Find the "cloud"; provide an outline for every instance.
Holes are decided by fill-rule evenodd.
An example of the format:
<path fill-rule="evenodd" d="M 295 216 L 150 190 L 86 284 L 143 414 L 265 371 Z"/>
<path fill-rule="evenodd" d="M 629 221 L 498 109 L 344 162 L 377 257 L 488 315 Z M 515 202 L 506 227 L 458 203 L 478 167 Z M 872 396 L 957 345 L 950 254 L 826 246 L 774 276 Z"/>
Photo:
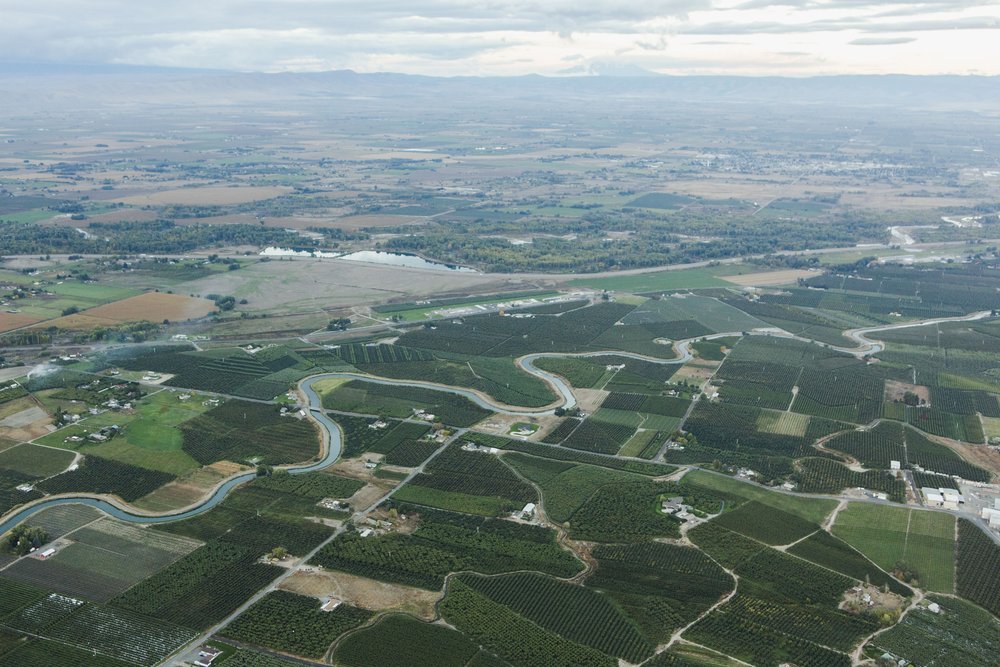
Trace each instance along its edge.
<path fill-rule="evenodd" d="M 895 45 L 911 43 L 917 40 L 913 37 L 861 37 L 848 42 L 850 45 L 867 46 Z"/>
<path fill-rule="evenodd" d="M 129 0 L 5 0 L 0 30 L 0 62 L 111 63 L 273 71 L 353 68 L 365 72 L 397 67 L 411 73 L 471 74 L 557 72 L 568 62 L 610 62 L 659 69 L 690 67 L 720 73 L 787 68 L 788 52 L 812 55 L 815 61 L 846 72 L 877 71 L 899 62 L 909 73 L 928 68 L 966 73 L 973 68 L 1000 67 L 975 56 L 989 50 L 1000 27 L 1000 0 L 335 0 L 176 0 L 141 3 Z M 884 45 L 879 61 L 864 62 L 848 45 Z M 920 38 L 926 57 L 891 60 L 882 57 L 906 51 L 908 44 Z M 962 37 L 946 37 L 957 29 L 969 33 Z"/>

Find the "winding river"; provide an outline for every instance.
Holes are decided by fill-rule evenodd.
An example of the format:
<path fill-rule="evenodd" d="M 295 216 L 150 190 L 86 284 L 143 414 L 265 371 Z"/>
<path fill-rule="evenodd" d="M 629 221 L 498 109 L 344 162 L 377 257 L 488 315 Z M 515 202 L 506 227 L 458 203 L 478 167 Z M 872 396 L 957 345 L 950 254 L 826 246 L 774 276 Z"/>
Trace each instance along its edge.
<path fill-rule="evenodd" d="M 674 348 L 677 355 L 671 360 L 612 350 L 578 353 L 533 353 L 514 360 L 519 368 L 547 383 L 559 397 L 550 405 L 537 408 L 527 408 L 503 404 L 482 393 L 469 389 L 413 380 L 383 378 L 360 373 L 338 372 L 319 374 L 303 379 L 298 386 L 307 399 L 310 415 L 321 427 L 324 454 L 320 460 L 308 464 L 282 467 L 291 474 L 301 474 L 324 469 L 337 461 L 343 449 L 343 436 L 339 426 L 323 412 L 321 398 L 314 388 L 315 383 L 327 379 L 355 379 L 378 384 L 424 388 L 445 392 L 464 397 L 478 406 L 491 411 L 514 416 L 534 416 L 552 414 L 556 408 L 570 409 L 576 405 L 576 399 L 569 385 L 560 377 L 536 367 L 534 362 L 544 357 L 586 357 L 609 356 L 628 358 L 663 364 L 683 364 L 693 358 L 688 347 L 692 341 L 740 335 L 740 332 L 730 332 L 677 341 Z M 172 513 L 146 514 L 126 507 L 116 501 L 93 494 L 68 495 L 38 500 L 8 516 L 0 525 L 0 535 L 42 510 L 62 505 L 75 504 L 94 507 L 115 518 L 137 524 L 158 524 L 190 518 L 208 511 L 220 504 L 234 488 L 255 478 L 257 471 L 249 471 L 234 476 L 221 483 L 204 499 L 195 504 Z M 866 335 L 881 331 L 949 322 L 978 320 L 990 316 L 988 311 L 964 316 L 895 324 L 845 331 L 845 335 L 859 344 L 857 348 L 844 348 L 822 343 L 818 344 L 857 356 L 878 353 L 884 346 Z M 754 335 L 774 335 L 808 341 L 798 336 L 770 331 L 750 332 Z"/>

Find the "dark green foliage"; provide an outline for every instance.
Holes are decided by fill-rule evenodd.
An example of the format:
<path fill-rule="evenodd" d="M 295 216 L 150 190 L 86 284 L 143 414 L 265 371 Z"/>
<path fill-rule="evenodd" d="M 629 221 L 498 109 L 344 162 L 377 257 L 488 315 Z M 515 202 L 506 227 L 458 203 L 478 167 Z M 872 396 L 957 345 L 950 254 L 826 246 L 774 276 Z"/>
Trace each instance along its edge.
<path fill-rule="evenodd" d="M 649 542 L 631 545 L 601 545 L 592 552 L 598 562 L 596 570 L 586 581 L 586 586 L 597 589 L 610 596 L 636 621 L 645 636 L 657 644 L 668 640 L 674 630 L 692 621 L 733 588 L 734 583 L 731 576 L 699 550 L 693 548 L 655 542 Z"/>
<path fill-rule="evenodd" d="M 609 454 L 615 454 L 631 437 L 635 431 L 633 427 L 621 424 L 614 424 L 597 420 L 593 417 L 587 419 L 562 442 L 562 446 L 585 451 Z"/>
<path fill-rule="evenodd" d="M 690 404 L 689 400 L 667 396 L 618 392 L 611 392 L 600 407 L 605 408 L 641 412 L 670 416 L 682 417 L 686 412 Z"/>
<path fill-rule="evenodd" d="M 334 653 L 334 659 L 337 664 L 353 667 L 393 667 L 404 663 L 409 667 L 465 667 L 479 651 L 479 647 L 460 633 L 443 626 L 427 623 L 403 614 L 389 614 L 370 627 L 351 635 L 338 643 Z"/>
<path fill-rule="evenodd" d="M 269 593 L 244 612 L 221 631 L 222 635 L 239 641 L 305 657 L 318 658 L 322 657 L 336 638 L 368 620 L 373 613 L 342 603 L 330 612 L 321 611 L 321 602 L 317 599 L 279 590 Z"/>
<path fill-rule="evenodd" d="M 292 555 L 303 556 L 317 546 L 332 533 L 332 529 L 324 524 L 302 521 L 279 520 L 261 514 L 261 516 L 254 516 L 235 526 L 219 538 L 220 541 L 237 544 L 248 549 L 259 557 L 269 552 L 276 547 L 284 547 Z"/>
<path fill-rule="evenodd" d="M 941 608 L 941 613 L 933 613 L 922 606 L 910 611 L 902 621 L 890 630 L 877 636 L 873 642 L 878 651 L 888 651 L 895 655 L 902 656 L 918 665 L 932 665 L 936 667 L 962 667 L 992 664 L 1000 651 L 1000 622 L 985 611 L 973 605 L 951 597 L 930 596 L 927 601 L 937 603 Z"/>
<path fill-rule="evenodd" d="M 206 465 L 222 460 L 242 461 L 254 457 L 260 457 L 260 463 L 272 465 L 302 461 L 318 455 L 319 443 L 315 427 L 309 421 L 288 416 L 282 417 L 277 406 L 266 406 L 232 399 L 182 424 L 183 450 L 201 464 Z"/>
<path fill-rule="evenodd" d="M 838 538 L 825 531 L 818 531 L 789 549 L 788 553 L 795 555 L 853 578 L 880 587 L 888 585 L 891 591 L 904 596 L 912 594 L 910 589 L 890 576 L 852 547 Z"/>
<path fill-rule="evenodd" d="M 540 527 L 428 509 L 400 506 L 400 512 L 406 514 L 420 512 L 420 527 L 411 536 L 394 533 L 379 537 L 361 538 L 357 532 L 345 532 L 318 552 L 312 563 L 377 579 L 437 590 L 442 586 L 445 575 L 453 571 L 470 570 L 488 574 L 520 570 L 535 570 L 563 577 L 571 576 L 580 570 L 580 563 L 556 544 L 554 531 Z"/>
<path fill-rule="evenodd" d="M 76 470 L 63 473 L 39 483 L 38 488 L 50 494 L 66 493 L 76 491 L 117 495 L 126 501 L 131 502 L 151 492 L 176 478 L 171 474 L 139 467 L 109 459 L 88 455 Z"/>
<path fill-rule="evenodd" d="M 16 487 L 26 483 L 34 483 L 38 478 L 8 469 L 0 468 L 0 515 L 4 514 L 9 510 L 21 504 L 43 497 L 42 493 L 36 489 L 29 492 L 18 491 Z"/>
<path fill-rule="evenodd" d="M 716 518 L 714 522 L 729 529 L 770 545 L 780 545 L 789 544 L 819 530 L 819 526 L 799 517 L 752 500 L 733 511 L 727 512 Z"/>
<path fill-rule="evenodd" d="M 966 519 L 960 519 L 958 525 L 956 590 L 958 594 L 988 610 L 996 616 L 1000 617 L 1000 579 L 995 574 L 1000 571 L 1000 547 L 977 526 Z"/>
<path fill-rule="evenodd" d="M 415 467 L 421 464 L 436 451 L 442 445 L 434 441 L 426 441 L 406 440 L 395 447 L 385 456 L 384 461 L 387 464 L 406 467 Z"/>
<path fill-rule="evenodd" d="M 439 322 L 434 330 L 423 329 L 412 331 L 399 338 L 399 345 L 473 355 L 500 356 L 517 356 L 533 352 L 571 352 L 585 350 L 593 340 L 632 310 L 633 306 L 615 303 L 602 303 L 590 307 L 568 312 L 557 317 L 539 317 L 528 319 L 509 318 L 491 314 L 464 318 L 461 324 Z"/>
<path fill-rule="evenodd" d="M 577 418 L 565 418 L 558 426 L 543 437 L 542 442 L 550 444 L 558 444 L 564 441 L 583 421 Z"/>
<path fill-rule="evenodd" d="M 958 485 L 952 477 L 930 473 L 913 472 L 914 485 L 919 489 L 926 488 L 949 488 L 958 490 Z"/>
<path fill-rule="evenodd" d="M 732 531 L 712 521 L 698 526 L 688 531 L 687 535 L 692 542 L 719 563 L 728 568 L 733 568 L 748 560 L 766 548 L 763 544 Z"/>
<path fill-rule="evenodd" d="M 669 490 L 663 485 L 645 481 L 609 485 L 601 487 L 571 515 L 570 534 L 576 539 L 606 542 L 629 542 L 646 540 L 656 536 L 678 537 L 680 533 L 678 520 L 661 512 L 658 503 L 658 498 Z"/>
<path fill-rule="evenodd" d="M 653 647 L 621 612 L 602 595 L 579 585 L 561 582 L 546 576 L 532 573 L 520 573 L 509 575 L 486 577 L 471 575 L 459 575 L 458 580 L 494 602 L 504 606 L 549 631 L 570 640 L 596 649 L 609 655 L 623 658 L 632 663 L 639 662 L 652 653 Z"/>
<path fill-rule="evenodd" d="M 582 646 L 549 632 L 525 619 L 510 609 L 478 593 L 459 580 L 451 581 L 447 595 L 438 607 L 443 618 L 488 650 L 513 664 L 528 667 L 614 667 L 616 661 L 591 648 Z"/>
<path fill-rule="evenodd" d="M 354 380 L 323 396 L 323 404 L 326 409 L 374 414 L 386 413 L 398 417 L 410 417 L 412 409 L 422 409 L 437 416 L 442 422 L 459 427 L 468 427 L 488 416 L 490 412 L 476 405 L 464 397 L 445 391 Z"/>
<path fill-rule="evenodd" d="M 230 667 L 291 667 L 299 663 L 264 654 L 249 650 L 240 650 L 224 662 Z"/>
<path fill-rule="evenodd" d="M 71 614 L 86 603 L 80 600 L 54 593 L 50 594 L 8 616 L 3 620 L 3 624 L 8 628 L 39 636 L 49 627 L 68 618 Z"/>
<path fill-rule="evenodd" d="M 4 664 L 20 667 L 53 667 L 57 665 L 71 665 L 75 667 L 134 667 L 134 663 L 125 662 L 53 641 L 42 639 L 33 639 L 3 657 Z"/>
<path fill-rule="evenodd" d="M 892 460 L 906 463 L 906 454 L 904 440 L 904 428 L 899 423 L 883 422 L 872 429 L 864 431 L 853 430 L 836 436 L 825 443 L 825 447 L 843 452 L 853 457 L 866 467 L 888 469 Z"/>
<path fill-rule="evenodd" d="M 430 426 L 408 422 L 388 420 L 388 426 L 382 429 L 370 428 L 378 419 L 374 418 L 358 417 L 346 415 L 335 415 L 334 418 L 344 431 L 344 456 L 350 458 L 358 455 L 366 451 L 375 451 L 379 453 L 387 453 L 404 440 L 415 440 L 421 438 L 430 430 Z"/>
<path fill-rule="evenodd" d="M 99 653 L 134 664 L 151 667 L 157 664 L 180 647 L 196 637 L 196 632 L 121 609 L 100 605 L 89 604 L 80 608 L 66 619 L 51 626 L 45 633 L 46 637 L 90 651 Z"/>
<path fill-rule="evenodd" d="M 911 465 L 918 465 L 927 470 L 946 475 L 957 475 L 970 481 L 986 482 L 991 479 L 991 475 L 988 471 L 967 462 L 949 448 L 934 442 L 925 436 L 911 429 L 906 429 L 907 462 Z"/>
<path fill-rule="evenodd" d="M 472 432 L 463 435 L 465 440 L 485 446 L 512 451 L 517 451 L 543 458 L 584 463 L 591 465 L 625 471 L 650 476 L 658 476 L 665 475 L 677 469 L 673 466 L 648 462 L 625 460 L 588 452 L 578 451 L 531 442 Z"/>
<path fill-rule="evenodd" d="M 332 474 L 319 472 L 294 475 L 279 471 L 271 475 L 257 478 L 252 484 L 257 487 L 293 494 L 316 500 L 324 498 L 346 498 L 352 495 L 365 484 L 361 481 Z"/>
<path fill-rule="evenodd" d="M 769 597 L 797 602 L 809 605 L 816 604 L 834 607 L 839 603 L 844 592 L 854 585 L 854 580 L 808 562 L 772 549 L 764 549 L 738 565 L 734 570 L 738 575 L 752 579 L 759 587 L 755 590 L 759 596 L 765 589 Z"/>
<path fill-rule="evenodd" d="M 113 601 L 114 605 L 181 625 L 198 629 L 208 627 L 226 617 L 249 597 L 284 571 L 281 567 L 256 563 L 262 553 L 231 542 L 212 542 L 198 549 L 130 589 Z"/>
<path fill-rule="evenodd" d="M 446 491 L 481 496 L 490 496 L 508 499 L 522 507 L 524 503 L 537 501 L 537 495 L 533 487 L 520 479 L 495 456 L 484 452 L 471 452 L 463 450 L 457 445 L 451 445 L 429 463 L 424 472 L 413 479 L 412 484 Z"/>
<path fill-rule="evenodd" d="M 27 584 L 15 581 L 8 578 L 0 578 L 0 619 L 47 596 L 46 591 Z"/>
<path fill-rule="evenodd" d="M 407 347 L 400 345 L 391 345 L 383 344 L 373 345 L 355 343 L 340 345 L 332 352 L 348 364 L 358 367 L 362 365 L 370 365 L 418 361 L 429 361 L 433 359 L 433 355 L 427 351 Z"/>
<path fill-rule="evenodd" d="M 906 485 L 904 481 L 896 478 L 886 471 L 872 470 L 861 472 L 853 470 L 834 460 L 818 458 L 807 458 L 797 461 L 797 472 L 791 476 L 798 484 L 798 490 L 805 493 L 816 493 L 839 494 L 843 489 L 860 487 L 886 493 L 894 502 L 905 502 Z"/>

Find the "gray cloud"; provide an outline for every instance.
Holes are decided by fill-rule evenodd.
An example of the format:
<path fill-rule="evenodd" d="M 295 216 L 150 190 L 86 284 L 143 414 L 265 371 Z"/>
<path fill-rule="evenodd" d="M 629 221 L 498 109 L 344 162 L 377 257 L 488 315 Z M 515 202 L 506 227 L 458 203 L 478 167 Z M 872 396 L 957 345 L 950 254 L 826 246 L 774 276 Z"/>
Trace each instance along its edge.
<path fill-rule="evenodd" d="M 959 29 L 992 31 L 1000 27 L 1000 0 L 747 0 L 735 9 L 713 10 L 715 0 L 200 0 L 137 1 L 131 0 L 4 0 L 0 26 L 0 61 L 26 61 L 118 63 L 255 70 L 356 68 L 362 70 L 402 68 L 412 71 L 460 71 L 479 57 L 492 64 L 537 63 L 533 49 L 545 43 L 550 63 L 590 61 L 597 53 L 626 55 L 648 67 L 671 67 L 682 61 L 693 62 L 691 52 L 679 54 L 684 38 L 707 37 L 694 45 L 747 45 L 747 57 L 734 62 L 705 61 L 716 67 L 739 71 L 774 61 L 773 55 L 803 48 L 794 36 L 818 32 L 846 32 L 855 45 L 888 45 L 910 43 L 921 32 Z M 786 8 L 794 20 L 748 20 L 773 7 Z M 965 11 L 961 19 L 947 20 L 944 12 Z M 783 41 L 787 43 L 760 46 L 764 40 Z M 824 10 L 816 20 L 811 10 Z M 979 9 L 991 6 L 993 15 Z"/>
<path fill-rule="evenodd" d="M 893 45 L 910 43 L 916 41 L 916 38 L 910 37 L 864 37 L 850 41 L 849 44 L 854 45 L 866 46 Z"/>

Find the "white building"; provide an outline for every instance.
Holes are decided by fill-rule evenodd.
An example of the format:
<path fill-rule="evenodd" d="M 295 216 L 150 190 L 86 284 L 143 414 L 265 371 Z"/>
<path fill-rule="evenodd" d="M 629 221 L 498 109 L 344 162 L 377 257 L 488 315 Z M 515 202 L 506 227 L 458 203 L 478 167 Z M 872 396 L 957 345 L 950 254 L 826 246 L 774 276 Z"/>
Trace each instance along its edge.
<path fill-rule="evenodd" d="M 535 511 L 536 507 L 534 503 L 528 502 L 524 507 L 521 512 L 521 518 L 525 520 L 531 520 L 534 516 Z"/>

